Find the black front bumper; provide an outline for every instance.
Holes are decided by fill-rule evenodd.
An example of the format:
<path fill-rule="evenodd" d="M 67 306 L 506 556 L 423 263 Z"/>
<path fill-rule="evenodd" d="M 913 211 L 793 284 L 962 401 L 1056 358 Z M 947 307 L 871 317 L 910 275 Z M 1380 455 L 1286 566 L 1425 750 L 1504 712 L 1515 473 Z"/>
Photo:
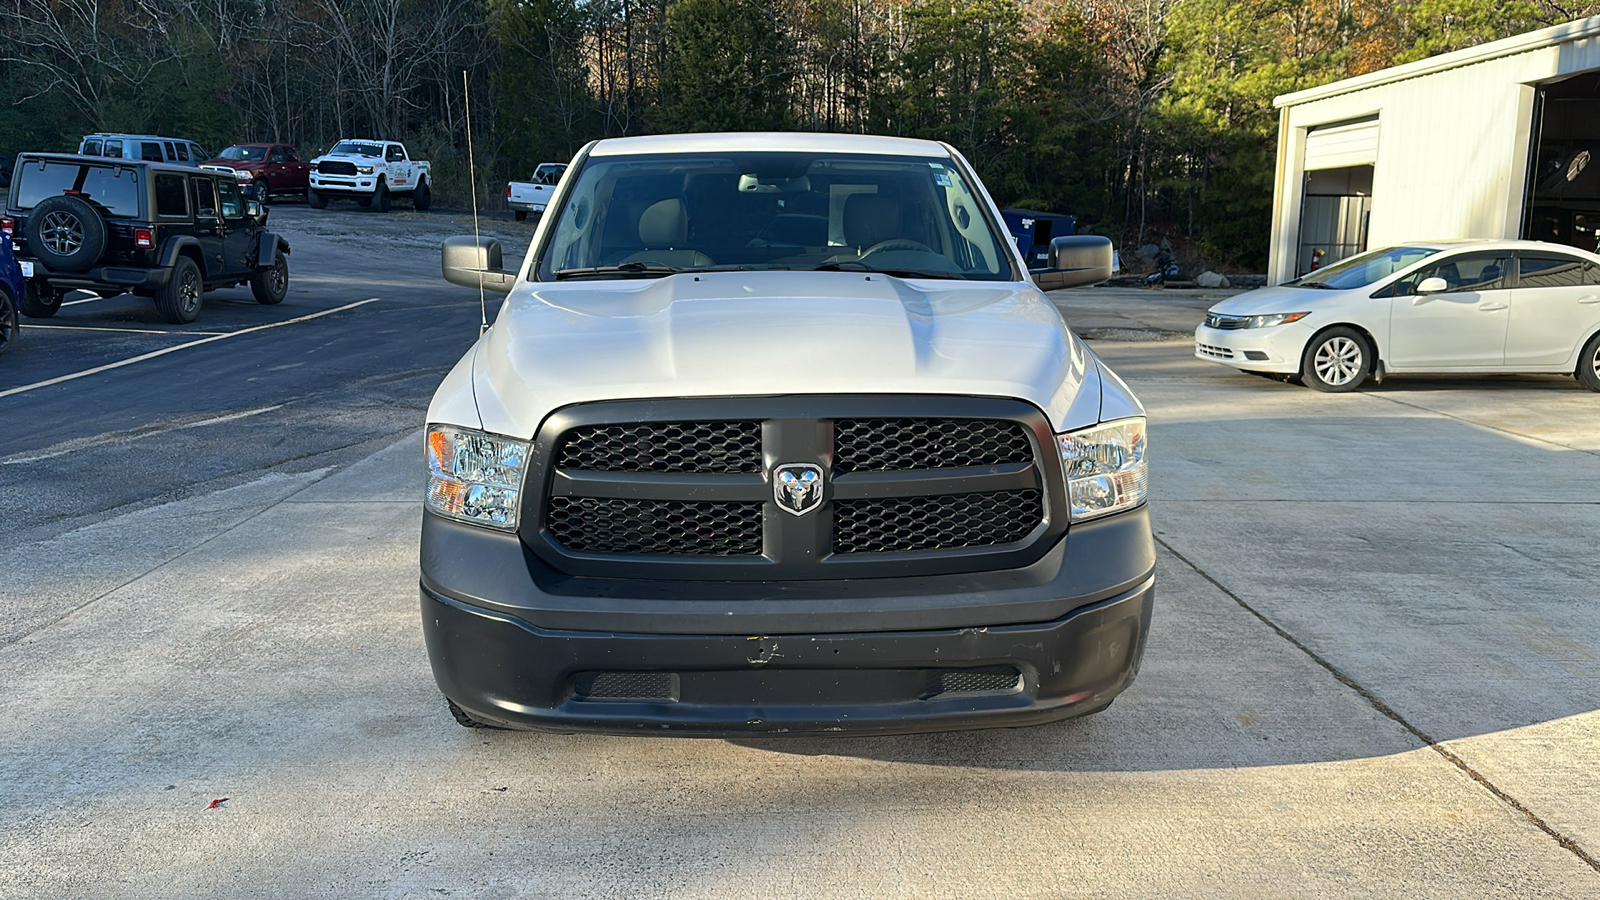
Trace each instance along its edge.
<path fill-rule="evenodd" d="M 898 733 L 1037 724 L 1101 709 L 1134 680 L 1142 657 L 1154 600 L 1154 555 L 1147 512 L 1143 509 L 1073 528 L 1043 559 L 1023 569 L 960 575 L 800 583 L 637 582 L 574 578 L 552 572 L 515 537 L 425 516 L 422 551 L 422 623 L 435 677 L 444 694 L 480 721 L 539 730 L 700 735 L 842 732 Z M 1016 673 L 1011 684 L 997 684 L 996 672 Z"/>

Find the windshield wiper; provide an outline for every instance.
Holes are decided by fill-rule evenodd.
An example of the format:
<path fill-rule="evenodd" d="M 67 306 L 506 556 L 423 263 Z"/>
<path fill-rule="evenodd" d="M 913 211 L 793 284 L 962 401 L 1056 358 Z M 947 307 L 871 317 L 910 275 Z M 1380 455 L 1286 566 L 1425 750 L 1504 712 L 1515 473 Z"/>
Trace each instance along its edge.
<path fill-rule="evenodd" d="M 812 268 L 811 271 L 847 271 L 889 275 L 894 277 L 957 280 L 964 280 L 964 276 L 957 273 L 942 271 L 896 268 L 877 268 L 858 262 L 847 261 L 823 263 Z"/>
<path fill-rule="evenodd" d="M 664 264 L 640 262 L 635 261 L 616 265 L 557 269 L 553 274 L 556 279 L 593 276 L 616 275 L 659 277 L 678 273 L 685 270 L 681 268 Z"/>

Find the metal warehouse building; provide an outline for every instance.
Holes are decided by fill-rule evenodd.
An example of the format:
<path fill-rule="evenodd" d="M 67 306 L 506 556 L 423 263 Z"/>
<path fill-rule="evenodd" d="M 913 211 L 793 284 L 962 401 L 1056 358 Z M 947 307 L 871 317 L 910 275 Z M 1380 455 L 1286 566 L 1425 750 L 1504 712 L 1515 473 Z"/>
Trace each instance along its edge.
<path fill-rule="evenodd" d="M 1369 249 L 1423 239 L 1525 237 L 1596 249 L 1600 228 L 1600 17 L 1593 17 L 1278 97 L 1280 123 L 1269 269 L 1270 283 L 1284 282 L 1312 268 Z"/>

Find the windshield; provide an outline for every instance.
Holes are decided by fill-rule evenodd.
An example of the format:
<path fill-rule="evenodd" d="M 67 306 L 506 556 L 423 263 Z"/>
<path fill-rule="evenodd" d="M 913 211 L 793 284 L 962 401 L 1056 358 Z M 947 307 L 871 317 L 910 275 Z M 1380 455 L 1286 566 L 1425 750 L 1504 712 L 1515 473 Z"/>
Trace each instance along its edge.
<path fill-rule="evenodd" d="M 384 153 L 381 145 L 374 143 L 351 141 L 340 141 L 328 153 L 333 154 L 357 155 L 371 157 L 381 157 Z"/>
<path fill-rule="evenodd" d="M 1014 275 L 1000 239 L 983 210 L 975 185 L 969 185 L 949 159 L 794 152 L 733 152 L 589 158 L 563 204 L 541 261 L 539 278 L 659 276 L 687 270 L 828 270 L 877 271 L 909 277 L 1008 281 Z"/>
<path fill-rule="evenodd" d="M 267 152 L 267 148 L 263 146 L 254 146 L 240 145 L 226 148 L 220 153 L 220 158 L 235 160 L 258 161 L 265 159 Z"/>
<path fill-rule="evenodd" d="M 1313 271 L 1287 284 L 1292 286 L 1346 290 L 1367 286 L 1441 251 L 1420 247 L 1390 247 L 1376 250 L 1340 261 L 1325 268 Z"/>
<path fill-rule="evenodd" d="M 139 190 L 135 172 L 128 167 L 109 165 L 85 165 L 57 162 L 30 161 L 18 169 L 15 208 L 21 210 L 30 209 L 46 198 L 66 194 L 80 196 L 100 206 L 111 216 L 135 217 L 139 216 Z"/>

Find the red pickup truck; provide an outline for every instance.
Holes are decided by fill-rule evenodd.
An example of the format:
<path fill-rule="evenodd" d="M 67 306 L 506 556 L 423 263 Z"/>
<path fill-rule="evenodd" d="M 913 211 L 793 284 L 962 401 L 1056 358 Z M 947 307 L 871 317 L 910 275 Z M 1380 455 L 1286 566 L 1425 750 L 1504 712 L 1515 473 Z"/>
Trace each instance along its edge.
<path fill-rule="evenodd" d="M 264 203 L 271 196 L 292 196 L 304 200 L 309 184 L 310 165 L 300 159 L 297 149 L 290 145 L 266 143 L 234 144 L 221 151 L 218 157 L 204 162 L 203 166 L 233 169 L 246 196 Z"/>

